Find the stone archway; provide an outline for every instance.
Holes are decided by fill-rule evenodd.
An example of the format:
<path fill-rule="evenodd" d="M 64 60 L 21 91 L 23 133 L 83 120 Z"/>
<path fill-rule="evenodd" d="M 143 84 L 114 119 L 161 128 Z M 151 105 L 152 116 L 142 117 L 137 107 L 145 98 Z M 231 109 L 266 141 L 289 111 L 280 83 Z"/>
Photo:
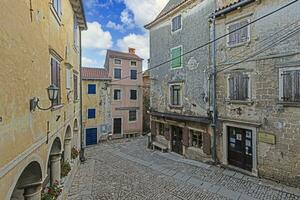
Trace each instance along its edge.
<path fill-rule="evenodd" d="M 65 133 L 64 142 L 64 161 L 68 162 L 69 161 L 71 160 L 71 155 L 72 143 L 71 145 L 72 139 L 72 133 L 71 128 L 72 127 L 68 126 Z"/>
<path fill-rule="evenodd" d="M 61 153 L 62 151 L 61 142 L 60 138 L 56 137 L 54 141 L 51 147 L 51 148 L 48 160 L 48 175 L 50 175 L 47 181 L 47 184 L 49 180 L 50 182 L 51 187 L 56 181 L 59 185 L 60 184 L 61 174 Z"/>
<path fill-rule="evenodd" d="M 79 136 L 79 129 L 78 120 L 76 119 L 74 120 L 73 129 L 73 136 L 72 143 L 72 147 L 74 147 L 78 149 L 80 147 Z"/>
<path fill-rule="evenodd" d="M 15 186 L 12 194 L 10 199 L 13 200 L 25 199 L 26 200 L 40 200 L 41 198 L 42 174 L 41 165 L 36 161 L 32 161 L 34 162 L 29 163 L 23 171 L 18 180 Z"/>

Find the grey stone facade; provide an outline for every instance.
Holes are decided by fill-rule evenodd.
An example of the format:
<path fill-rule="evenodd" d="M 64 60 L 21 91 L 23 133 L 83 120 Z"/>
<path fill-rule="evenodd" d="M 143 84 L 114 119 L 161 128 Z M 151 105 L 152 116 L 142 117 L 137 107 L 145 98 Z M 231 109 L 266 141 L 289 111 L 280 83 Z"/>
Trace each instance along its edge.
<path fill-rule="evenodd" d="M 228 127 L 235 127 L 252 130 L 253 138 L 253 163 L 252 174 L 276 180 L 299 187 L 300 185 L 300 113 L 299 102 L 289 103 L 283 102 L 280 96 L 280 81 L 281 77 L 280 70 L 292 67 L 295 69 L 300 66 L 300 46 L 299 33 L 287 38 L 283 39 L 294 30 L 299 29 L 299 17 L 300 3 L 298 2 L 293 5 L 286 8 L 262 20 L 250 25 L 250 41 L 240 46 L 232 48 L 228 48 L 226 39 L 217 42 L 217 60 L 218 66 L 217 91 L 219 121 L 219 136 L 218 145 L 219 151 L 218 156 L 220 161 L 227 166 L 228 162 L 228 136 L 227 131 Z M 250 3 L 246 6 L 216 19 L 217 37 L 226 33 L 228 24 L 244 19 L 248 19 L 252 21 L 265 14 L 266 14 L 287 3 L 287 1 L 281 0 L 267 0 Z M 245 101 L 232 101 L 229 97 L 229 86 L 228 77 L 237 71 L 249 74 L 250 85 L 249 94 L 249 98 Z M 266 47 L 271 44 L 276 44 L 272 47 L 264 50 L 258 55 L 250 59 L 246 62 L 232 66 L 232 64 L 242 60 Z M 275 139 L 275 143 L 262 137 L 267 136 Z M 277 44 L 275 43 L 282 38 L 282 42 Z M 228 67 L 228 69 L 221 70 Z"/>
<path fill-rule="evenodd" d="M 171 0 L 162 13 L 167 13 L 162 17 L 158 17 L 160 21 L 146 28 L 150 29 L 150 68 L 154 68 L 150 72 L 151 85 L 150 102 L 152 112 L 151 125 L 152 134 L 155 141 L 168 146 L 169 150 L 173 151 L 172 145 L 174 137 L 174 130 L 177 126 L 182 132 L 182 153 L 185 157 L 198 160 L 203 160 L 203 158 L 210 158 L 210 137 L 211 133 L 209 125 L 209 111 L 208 100 L 209 102 L 208 83 L 209 55 L 209 47 L 202 48 L 183 56 L 182 61 L 182 68 L 176 69 L 171 69 L 171 62 L 166 63 L 158 67 L 157 66 L 166 61 L 171 59 L 171 49 L 175 47 L 181 46 L 183 54 L 209 41 L 209 17 L 213 10 L 213 1 L 205 0 L 190 1 L 187 3 Z M 170 84 L 182 84 L 182 104 L 179 108 L 170 106 Z M 192 139 L 191 130 L 201 131 L 202 135 L 202 146 L 200 150 L 191 148 Z M 171 27 L 172 19 L 181 14 L 182 22 L 182 29 L 174 32 L 173 33 Z M 157 137 L 160 124 L 163 124 L 163 134 Z M 198 151 L 204 150 L 203 156 L 196 155 Z M 175 6 L 179 9 L 171 11 Z M 160 114 L 152 114 L 156 112 Z"/>

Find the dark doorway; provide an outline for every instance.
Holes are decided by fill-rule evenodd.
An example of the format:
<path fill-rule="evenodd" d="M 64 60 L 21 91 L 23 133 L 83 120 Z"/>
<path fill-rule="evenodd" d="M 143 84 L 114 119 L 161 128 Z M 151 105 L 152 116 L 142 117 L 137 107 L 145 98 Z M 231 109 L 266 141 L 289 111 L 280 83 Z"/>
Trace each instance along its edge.
<path fill-rule="evenodd" d="M 172 128 L 172 151 L 176 152 L 177 153 L 182 155 L 183 153 L 182 136 L 182 128 L 174 126 L 170 127 Z"/>
<path fill-rule="evenodd" d="M 113 134 L 121 134 L 122 132 L 122 119 L 120 118 L 114 118 L 113 127 Z"/>
<path fill-rule="evenodd" d="M 251 130 L 243 129 L 232 127 L 228 127 L 228 158 L 229 164 L 249 171 L 252 171 L 252 155 L 253 157 L 252 148 L 253 147 L 252 140 L 252 132 Z"/>

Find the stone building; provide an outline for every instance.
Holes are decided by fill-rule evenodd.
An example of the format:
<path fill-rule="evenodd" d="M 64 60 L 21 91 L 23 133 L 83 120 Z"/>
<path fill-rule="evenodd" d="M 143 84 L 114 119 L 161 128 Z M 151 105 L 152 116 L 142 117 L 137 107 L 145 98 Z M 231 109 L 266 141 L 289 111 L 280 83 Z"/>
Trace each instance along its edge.
<path fill-rule="evenodd" d="M 108 72 L 108 76 L 112 78 L 112 80 L 110 84 L 112 101 L 111 105 L 112 123 L 112 137 L 114 138 L 125 137 L 140 134 L 142 133 L 143 97 L 142 93 L 143 93 L 142 87 L 143 83 L 142 76 L 142 59 L 135 54 L 135 49 L 130 48 L 128 53 L 123 52 L 119 52 L 111 50 L 107 50 L 107 52 L 105 64 L 105 68 Z"/>
<path fill-rule="evenodd" d="M 209 0 L 170 0 L 166 6 L 154 21 L 145 26 L 150 32 L 150 68 L 151 90 L 150 94 L 151 116 L 151 130 L 154 142 L 154 146 L 181 154 L 188 158 L 198 160 L 210 160 L 211 156 L 211 132 L 208 101 L 209 103 L 208 79 L 209 59 L 209 50 L 208 46 L 190 53 L 181 57 L 178 57 L 190 50 L 198 47 L 204 43 L 208 42 L 210 38 L 209 19 L 214 10 L 214 2 Z M 173 59 L 171 62 L 165 63 L 169 59 Z"/>
<path fill-rule="evenodd" d="M 215 12 L 217 36 L 218 37 L 238 28 L 244 27 L 236 32 L 229 34 L 226 39 L 218 40 L 217 45 L 217 65 L 218 69 L 217 84 L 217 100 L 219 124 L 218 156 L 221 163 L 252 174 L 284 182 L 299 187 L 300 183 L 300 107 L 300 62 L 299 17 L 300 3 L 298 2 L 265 18 L 247 26 L 251 22 L 268 13 L 286 4 L 286 0 L 277 0 L 251 1 L 236 1 L 228 5 L 224 4 Z"/>
<path fill-rule="evenodd" d="M 150 106 L 150 80 L 149 71 L 145 71 L 143 74 L 143 133 L 145 133 L 145 134 L 150 132 L 150 116 L 149 112 Z"/>
<path fill-rule="evenodd" d="M 61 161 L 72 163 L 72 174 L 79 159 L 71 160 L 71 147 L 80 148 L 80 93 L 79 89 L 80 79 L 80 53 L 81 49 L 80 42 L 81 31 L 87 29 L 81 0 L 62 1 L 58 0 L 49 1 L 29 1 L 1 0 L 0 5 L 1 10 L 0 43 L 1 70 L 0 77 L 0 139 L 0 200 L 17 199 L 41 199 L 41 189 L 48 185 L 53 185 L 56 181 L 60 184 L 61 174 Z M 66 192 L 69 177 L 65 177 L 64 187 Z M 51 95 L 58 88 L 57 98 Z M 46 94 L 48 86 L 50 94 Z"/>
<path fill-rule="evenodd" d="M 112 120 L 111 115 L 111 103 L 110 88 L 109 84 L 111 80 L 108 76 L 108 72 L 106 69 L 96 68 L 88 68 L 84 67 L 82 70 L 82 112 L 83 128 L 84 132 L 83 136 L 83 145 L 90 145 L 97 144 L 100 139 L 103 138 L 109 134 L 111 130 L 111 124 Z"/>

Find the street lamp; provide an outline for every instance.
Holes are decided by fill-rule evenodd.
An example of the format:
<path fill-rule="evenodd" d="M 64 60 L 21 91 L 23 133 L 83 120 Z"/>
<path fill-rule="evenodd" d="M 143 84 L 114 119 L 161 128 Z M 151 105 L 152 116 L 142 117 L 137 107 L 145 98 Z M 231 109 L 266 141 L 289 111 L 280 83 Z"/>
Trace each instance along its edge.
<path fill-rule="evenodd" d="M 39 101 L 39 98 L 35 97 L 31 99 L 30 100 L 30 111 L 35 111 L 36 107 L 37 108 L 41 110 L 48 110 L 52 108 L 53 106 L 53 102 L 58 98 L 58 94 L 59 88 L 52 84 L 47 88 L 48 97 L 51 102 L 51 106 L 50 107 L 46 109 L 42 108 L 38 105 Z"/>

